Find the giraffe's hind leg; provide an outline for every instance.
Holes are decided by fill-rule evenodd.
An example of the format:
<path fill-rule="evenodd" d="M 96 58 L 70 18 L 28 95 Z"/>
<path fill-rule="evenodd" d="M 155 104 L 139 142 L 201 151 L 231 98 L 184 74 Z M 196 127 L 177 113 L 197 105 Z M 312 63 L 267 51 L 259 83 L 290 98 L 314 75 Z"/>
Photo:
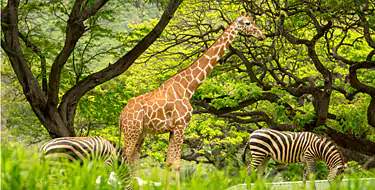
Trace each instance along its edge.
<path fill-rule="evenodd" d="M 168 147 L 167 158 L 167 171 L 170 169 L 174 170 L 176 178 L 177 185 L 177 189 L 181 188 L 180 187 L 180 160 L 181 152 L 184 136 L 184 131 L 185 127 L 183 126 L 178 126 L 177 129 L 170 133 L 170 138 Z M 169 172 L 167 174 L 167 178 L 166 182 L 168 185 Z"/>
<path fill-rule="evenodd" d="M 144 141 L 141 138 L 143 126 L 142 125 L 142 120 L 133 119 L 135 120 L 130 120 L 126 121 L 122 127 L 124 135 L 124 145 L 126 156 L 127 156 L 129 160 L 129 164 L 131 165 L 133 173 L 134 172 L 136 172 L 138 158 L 138 149 L 140 150 L 141 146 L 143 145 L 140 143 Z M 138 114 L 139 117 L 143 117 L 143 114 Z"/>
<path fill-rule="evenodd" d="M 136 145 L 139 138 L 141 134 L 142 133 L 134 130 L 133 131 L 132 129 L 131 134 L 127 133 L 124 133 L 124 142 L 125 152 L 127 157 L 129 161 L 129 163 L 134 171 L 137 163 L 136 162 L 135 155 L 134 157 L 136 150 Z"/>
<path fill-rule="evenodd" d="M 142 133 L 139 138 L 135 146 L 134 152 L 133 155 L 133 159 L 134 163 L 137 163 L 140 158 L 142 147 L 143 144 L 145 140 L 145 135 L 146 137 L 145 133 Z"/>

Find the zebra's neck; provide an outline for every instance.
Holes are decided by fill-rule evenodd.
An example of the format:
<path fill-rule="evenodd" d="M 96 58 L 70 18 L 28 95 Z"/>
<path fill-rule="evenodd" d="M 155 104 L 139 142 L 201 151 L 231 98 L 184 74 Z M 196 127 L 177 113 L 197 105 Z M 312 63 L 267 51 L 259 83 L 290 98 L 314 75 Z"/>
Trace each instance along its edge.
<path fill-rule="evenodd" d="M 127 157 L 123 148 L 119 147 L 120 148 L 116 148 L 116 154 L 118 158 L 119 161 L 121 161 L 121 165 L 125 163 L 128 164 L 128 162 Z"/>
<path fill-rule="evenodd" d="M 319 151 L 319 156 L 326 164 L 330 169 L 331 170 L 335 168 L 337 168 L 337 166 L 344 165 L 344 163 L 342 159 L 342 157 L 338 149 L 335 144 L 331 141 L 327 139 L 322 139 L 320 143 L 320 145 L 318 149 Z"/>

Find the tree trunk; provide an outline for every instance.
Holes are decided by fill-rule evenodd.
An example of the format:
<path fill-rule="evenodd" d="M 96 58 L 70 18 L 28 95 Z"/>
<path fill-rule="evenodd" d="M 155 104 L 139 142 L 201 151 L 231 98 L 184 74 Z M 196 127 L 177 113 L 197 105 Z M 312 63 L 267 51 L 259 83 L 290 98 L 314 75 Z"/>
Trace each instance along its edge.
<path fill-rule="evenodd" d="M 375 127 L 375 95 L 373 95 L 369 105 L 368 107 L 367 114 L 368 120 L 368 124 L 372 126 L 374 129 Z"/>
<path fill-rule="evenodd" d="M 99 10 L 109 0 L 97 0 L 89 7 L 85 7 L 80 0 L 75 1 L 67 22 L 64 47 L 53 62 L 49 76 L 49 80 L 48 89 L 46 89 L 46 80 L 43 81 L 43 91 L 37 80 L 33 75 L 22 52 L 19 37 L 27 43 L 28 41 L 27 37 L 20 34 L 18 30 L 19 0 L 9 0 L 1 13 L 1 24 L 3 36 L 1 42 L 1 46 L 8 56 L 14 71 L 22 87 L 24 93 L 34 112 L 40 121 L 47 130 L 52 138 L 68 136 L 75 136 L 74 125 L 74 119 L 78 103 L 81 97 L 91 89 L 125 72 L 140 55 L 157 39 L 168 24 L 177 9 L 183 0 L 170 0 L 168 5 L 158 23 L 151 32 L 147 35 L 130 51 L 114 63 L 100 71 L 92 74 L 80 81 L 74 86 L 66 92 L 60 102 L 58 97 L 60 88 L 60 82 L 61 72 L 71 54 L 74 50 L 77 43 L 85 31 L 84 21 L 96 14 Z M 36 54 L 43 55 L 40 48 L 38 48 L 36 43 L 31 46 Z M 43 69 L 43 78 L 45 74 Z"/>
<path fill-rule="evenodd" d="M 343 148 L 340 148 L 341 153 L 342 152 L 344 159 L 345 162 L 352 160 L 356 161 L 359 164 L 363 165 L 363 169 L 368 169 L 375 168 L 375 158 L 367 155 L 365 154 L 360 153 L 356 151 L 351 150 Z"/>
<path fill-rule="evenodd" d="M 313 102 L 312 102 L 314 107 L 316 116 L 315 127 L 319 126 L 324 125 L 326 121 L 328 116 L 328 112 L 330 99 L 330 94 L 328 93 L 323 92 L 319 91 L 315 91 L 313 94 Z"/>
<path fill-rule="evenodd" d="M 41 109 L 37 107 L 32 107 L 33 110 L 36 115 L 43 125 L 47 130 L 51 138 L 54 138 L 68 136 L 76 136 L 74 130 L 68 128 L 68 127 L 62 120 L 56 108 L 50 107 L 50 109 L 44 110 Z"/>

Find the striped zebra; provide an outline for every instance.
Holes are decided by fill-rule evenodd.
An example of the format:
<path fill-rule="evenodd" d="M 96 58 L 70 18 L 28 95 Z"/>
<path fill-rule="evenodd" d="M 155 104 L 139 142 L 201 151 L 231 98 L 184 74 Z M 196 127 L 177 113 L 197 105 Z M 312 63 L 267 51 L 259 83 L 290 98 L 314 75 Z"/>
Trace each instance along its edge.
<path fill-rule="evenodd" d="M 295 163 L 304 162 L 304 171 L 303 180 L 305 184 L 309 173 L 315 173 L 315 162 L 320 160 L 324 161 L 330 170 L 328 177 L 328 181 L 335 178 L 344 171 L 347 166 L 344 162 L 341 153 L 336 146 L 334 142 L 325 137 L 309 132 L 284 132 L 268 129 L 261 129 L 253 132 L 250 136 L 249 140 L 246 145 L 242 157 L 243 161 L 248 165 L 248 172 L 250 173 L 252 169 L 256 169 L 258 177 L 262 176 L 268 162 L 271 158 L 278 163 Z M 249 148 L 251 153 L 251 163 L 246 162 L 246 153 Z"/>
<path fill-rule="evenodd" d="M 121 183 L 125 185 L 127 189 L 130 189 L 131 172 L 129 167 L 127 158 L 122 148 L 117 148 L 116 150 L 114 143 L 100 136 L 92 136 L 88 137 L 68 137 L 56 138 L 51 140 L 47 142 L 39 148 L 39 151 L 43 153 L 43 158 L 55 160 L 60 160 L 65 159 L 69 160 L 73 162 L 79 162 L 82 164 L 86 161 L 102 161 L 106 165 L 108 170 L 114 169 L 118 166 L 118 178 L 120 179 Z"/>

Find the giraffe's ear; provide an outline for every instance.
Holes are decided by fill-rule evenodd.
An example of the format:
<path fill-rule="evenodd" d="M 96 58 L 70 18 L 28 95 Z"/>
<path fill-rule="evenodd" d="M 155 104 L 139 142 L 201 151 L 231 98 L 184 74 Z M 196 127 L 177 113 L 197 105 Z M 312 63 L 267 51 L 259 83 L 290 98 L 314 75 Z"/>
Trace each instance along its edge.
<path fill-rule="evenodd" d="M 242 16 L 246 17 L 246 12 L 243 11 L 242 14 Z"/>

